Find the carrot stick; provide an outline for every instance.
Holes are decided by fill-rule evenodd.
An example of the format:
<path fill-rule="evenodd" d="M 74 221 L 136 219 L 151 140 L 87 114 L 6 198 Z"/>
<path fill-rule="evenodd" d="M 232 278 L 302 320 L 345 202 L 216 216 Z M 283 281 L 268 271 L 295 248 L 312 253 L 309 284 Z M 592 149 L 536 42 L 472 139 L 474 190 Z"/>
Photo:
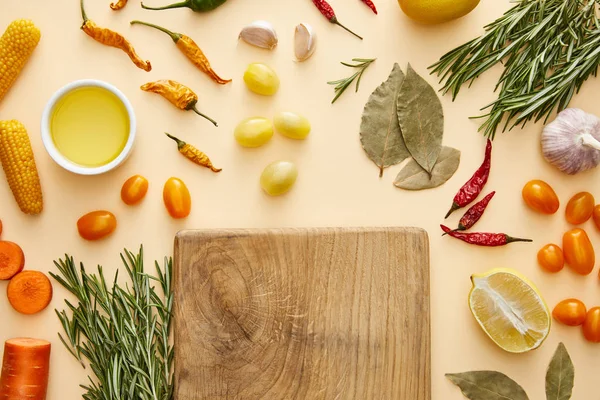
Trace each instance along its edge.
<path fill-rule="evenodd" d="M 50 343 L 44 340 L 25 338 L 16 338 L 5 341 L 2 369 L 0 380 L 0 399 L 13 400 L 45 400 L 46 398 L 49 373 L 49 362 L 51 347 Z"/>
<path fill-rule="evenodd" d="M 41 311 L 47 307 L 51 301 L 53 292 L 51 283 L 47 276 L 41 272 L 37 271 L 31 271 L 27 270 L 19 273 L 12 278 L 8 285 L 7 292 L 8 299 L 13 308 L 17 311 L 24 314 L 34 314 Z"/>
<path fill-rule="evenodd" d="M 25 260 L 23 251 L 18 245 L 12 242 L 4 241 L 0 241 L 0 280 L 6 280 L 10 279 L 15 275 L 23 270 Z M 0 232 L 1 230 L 1 222 L 0 224 Z"/>

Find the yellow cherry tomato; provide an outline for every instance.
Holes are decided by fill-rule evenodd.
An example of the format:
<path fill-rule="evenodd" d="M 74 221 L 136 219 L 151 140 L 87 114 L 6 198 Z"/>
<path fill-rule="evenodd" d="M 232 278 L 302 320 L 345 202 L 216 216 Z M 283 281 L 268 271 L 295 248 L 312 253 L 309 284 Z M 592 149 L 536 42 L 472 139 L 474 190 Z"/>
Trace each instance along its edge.
<path fill-rule="evenodd" d="M 588 192 L 580 192 L 571 198 L 567 204 L 565 213 L 567 221 L 571 224 L 578 225 L 583 223 L 590 219 L 594 211 L 595 200 L 592 194 Z"/>
<path fill-rule="evenodd" d="M 293 139 L 301 140 L 306 138 L 309 134 L 311 130 L 311 125 L 307 118 L 292 112 L 279 112 L 274 118 L 274 125 L 276 130 L 283 135 Z"/>
<path fill-rule="evenodd" d="M 115 216 L 110 212 L 102 210 L 91 212 L 81 217 L 77 222 L 77 226 L 80 236 L 84 239 L 92 241 L 104 238 L 114 232 L 117 226 L 117 221 Z"/>
<path fill-rule="evenodd" d="M 563 269 L 564 265 L 564 259 L 563 252 L 560 247 L 554 244 L 547 244 L 538 251 L 537 258 L 539 265 L 543 268 L 549 272 L 558 272 Z"/>
<path fill-rule="evenodd" d="M 525 202 L 530 208 L 538 212 L 546 214 L 554 214 L 559 209 L 560 203 L 558 198 L 552 187 L 545 182 L 540 180 L 532 180 L 525 185 L 522 191 L 522 195 Z"/>
<path fill-rule="evenodd" d="M 563 236 L 563 252 L 566 263 L 576 272 L 582 275 L 587 275 L 592 272 L 595 265 L 595 252 L 592 244 L 587 234 L 584 230 L 576 228 L 566 232 Z"/>
<path fill-rule="evenodd" d="M 600 343 L 600 307 L 594 307 L 588 311 L 586 317 L 585 321 L 583 325 L 583 332 L 586 339 L 590 342 L 596 343 Z"/>
<path fill-rule="evenodd" d="M 121 198 L 124 203 L 128 205 L 133 205 L 138 203 L 144 198 L 147 193 L 148 189 L 148 180 L 144 177 L 140 175 L 134 175 L 125 181 L 122 187 L 121 192 Z"/>
<path fill-rule="evenodd" d="M 237 142 L 244 147 L 260 147 L 269 141 L 273 135 L 273 125 L 269 119 L 260 117 L 252 117 L 241 121 L 235 129 L 234 136 Z"/>
<path fill-rule="evenodd" d="M 289 191 L 296 181 L 298 175 L 298 171 L 294 163 L 287 161 L 278 161 L 272 163 L 266 167 L 261 175 L 260 182 L 261 186 L 266 193 L 272 196 L 276 196 L 281 195 Z"/>
<path fill-rule="evenodd" d="M 585 323 L 587 312 L 585 304 L 579 300 L 571 298 L 562 301 L 556 305 L 552 313 L 554 319 L 555 319 L 563 324 L 570 326 L 579 326 Z"/>
<path fill-rule="evenodd" d="M 255 93 L 266 96 L 273 96 L 278 90 L 280 85 L 280 81 L 275 71 L 270 67 L 264 64 L 258 63 L 251 63 L 248 67 L 244 74 L 244 81 L 249 90 Z"/>
<path fill-rule="evenodd" d="M 183 181 L 178 178 L 173 177 L 168 179 L 164 186 L 163 193 L 163 198 L 165 206 L 169 214 L 176 219 L 186 218 L 191 212 L 191 196 L 187 187 Z"/>

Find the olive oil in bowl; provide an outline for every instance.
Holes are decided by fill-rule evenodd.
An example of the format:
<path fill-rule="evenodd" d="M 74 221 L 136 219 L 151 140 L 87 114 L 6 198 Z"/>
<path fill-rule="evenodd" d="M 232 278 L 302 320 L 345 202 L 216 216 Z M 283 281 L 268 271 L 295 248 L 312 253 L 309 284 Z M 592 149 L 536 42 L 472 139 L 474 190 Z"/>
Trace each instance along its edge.
<path fill-rule="evenodd" d="M 62 156 L 73 163 L 86 168 L 91 168 L 104 166 L 110 163 L 120 155 L 126 147 L 130 133 L 130 118 L 128 110 L 123 102 L 116 94 L 100 86 L 83 86 L 67 92 L 58 100 L 53 108 L 50 118 L 49 125 L 51 137 L 56 148 Z"/>

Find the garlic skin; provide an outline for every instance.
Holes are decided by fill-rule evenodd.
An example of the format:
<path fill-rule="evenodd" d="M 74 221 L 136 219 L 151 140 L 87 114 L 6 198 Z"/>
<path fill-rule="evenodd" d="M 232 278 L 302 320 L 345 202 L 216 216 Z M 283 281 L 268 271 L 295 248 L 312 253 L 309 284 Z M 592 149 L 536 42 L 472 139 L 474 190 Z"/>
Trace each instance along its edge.
<path fill-rule="evenodd" d="M 313 54 L 316 48 L 316 34 L 314 30 L 311 26 L 307 24 L 301 23 L 295 29 L 294 45 L 295 53 L 296 60 L 300 62 L 304 61 L 310 58 Z"/>
<path fill-rule="evenodd" d="M 259 20 L 260 21 L 255 21 L 243 28 L 239 35 L 238 39 L 241 39 L 247 43 L 254 46 L 270 50 L 274 49 L 278 43 L 278 39 L 277 34 L 271 22 Z"/>
<path fill-rule="evenodd" d="M 556 119 L 544 128 L 541 140 L 543 156 L 546 160 L 563 172 L 572 175 L 594 168 L 600 163 L 600 118 L 576 108 L 568 108 L 558 114 Z"/>

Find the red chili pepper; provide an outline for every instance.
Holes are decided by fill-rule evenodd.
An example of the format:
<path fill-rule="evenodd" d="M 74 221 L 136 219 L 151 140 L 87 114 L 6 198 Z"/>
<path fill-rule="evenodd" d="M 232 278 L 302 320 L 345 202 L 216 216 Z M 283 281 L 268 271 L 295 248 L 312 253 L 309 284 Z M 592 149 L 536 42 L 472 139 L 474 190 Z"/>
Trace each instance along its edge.
<path fill-rule="evenodd" d="M 482 216 L 486 209 L 489 203 L 494 196 L 496 192 L 494 191 L 485 197 L 479 202 L 472 206 L 463 216 L 460 221 L 457 229 L 453 230 L 454 232 L 467 230 L 474 226 L 479 220 Z"/>
<path fill-rule="evenodd" d="M 370 0 L 360 0 L 364 3 L 376 14 L 378 14 L 375 4 Z"/>
<path fill-rule="evenodd" d="M 339 22 L 333 9 L 331 5 L 325 0 L 312 0 L 315 5 L 322 14 L 328 19 L 330 23 L 336 24 L 360 39 L 363 40 L 363 38 L 346 27 Z"/>
<path fill-rule="evenodd" d="M 442 229 L 446 234 L 470 244 L 477 245 L 477 246 L 494 247 L 503 246 L 515 242 L 533 242 L 529 239 L 515 238 L 502 233 L 463 233 L 454 231 L 444 225 L 440 225 Z"/>
<path fill-rule="evenodd" d="M 466 206 L 476 199 L 486 184 L 490 173 L 491 162 L 492 142 L 488 139 L 483 163 L 473 175 L 461 188 L 455 196 L 452 206 L 444 218 L 447 218 L 455 211 Z"/>

